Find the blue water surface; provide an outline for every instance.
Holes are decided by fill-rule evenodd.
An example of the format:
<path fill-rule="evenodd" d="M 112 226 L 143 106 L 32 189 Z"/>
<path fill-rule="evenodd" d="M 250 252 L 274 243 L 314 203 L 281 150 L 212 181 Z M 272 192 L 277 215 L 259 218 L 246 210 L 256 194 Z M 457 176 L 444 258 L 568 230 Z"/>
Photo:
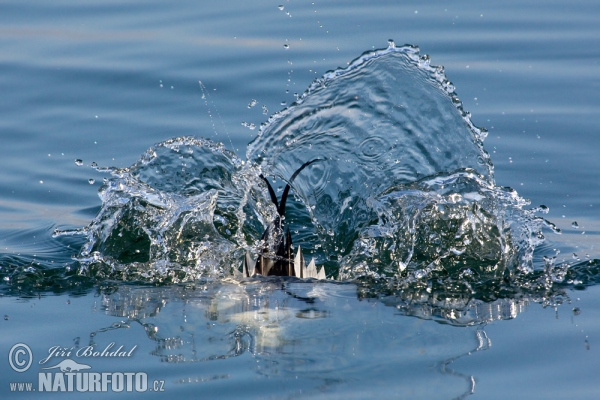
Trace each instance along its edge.
<path fill-rule="evenodd" d="M 600 258 L 599 171 L 600 45 L 600 5 L 593 1 L 514 1 L 490 4 L 466 2 L 309 1 L 199 2 L 128 1 L 79 2 L 66 0 L 49 2 L 4 1 L 0 7 L 0 133 L 4 142 L 0 150 L 0 275 L 5 279 L 1 286 L 0 389 L 3 398 L 29 398 L 28 394 L 11 391 L 10 382 L 33 382 L 37 388 L 41 361 L 52 347 L 104 349 L 111 343 L 134 351 L 130 358 L 70 357 L 97 372 L 146 372 L 151 381 L 164 381 L 164 393 L 99 393 L 107 397 L 151 395 L 216 398 L 597 398 L 598 294 L 598 262 Z M 418 300 L 428 294 L 427 287 L 392 294 L 363 282 L 306 282 L 267 280 L 242 284 L 216 280 L 200 280 L 180 285 L 125 284 L 115 279 L 65 283 L 64 275 L 85 242 L 77 236 L 52 237 L 55 230 L 74 230 L 88 225 L 103 205 L 97 194 L 107 175 L 90 166 L 130 167 L 153 145 L 174 137 L 193 136 L 212 139 L 245 160 L 247 145 L 258 137 L 259 127 L 272 114 L 292 104 L 317 77 L 348 64 L 364 52 L 388 47 L 388 40 L 419 46 L 421 54 L 430 54 L 432 66 L 441 64 L 475 125 L 489 130 L 484 145 L 494 166 L 495 184 L 515 188 L 521 196 L 550 209 L 544 217 L 561 229 L 560 235 L 549 232 L 533 258 L 543 267 L 542 254 L 556 257 L 555 264 L 578 265 L 577 282 L 556 284 L 547 292 L 526 288 L 505 298 L 483 298 L 464 307 L 460 318 L 451 314 L 464 292 L 442 299 Z M 16 343 L 27 344 L 33 353 L 32 368 L 18 374 L 7 360 Z M 46 393 L 48 398 L 63 398 L 68 393 Z M 32 280 L 14 279 L 17 269 Z"/>

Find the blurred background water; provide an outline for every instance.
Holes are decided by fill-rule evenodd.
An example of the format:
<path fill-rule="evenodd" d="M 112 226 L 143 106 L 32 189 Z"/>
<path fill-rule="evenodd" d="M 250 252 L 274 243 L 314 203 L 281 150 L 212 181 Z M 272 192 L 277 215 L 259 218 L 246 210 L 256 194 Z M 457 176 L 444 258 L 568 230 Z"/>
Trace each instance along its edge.
<path fill-rule="evenodd" d="M 353 60 L 364 51 L 386 47 L 388 39 L 419 46 L 435 65 L 442 65 L 474 123 L 490 130 L 484 145 L 493 160 L 496 184 L 513 187 L 534 206 L 544 204 L 551 210 L 546 217 L 562 230 L 562 236 L 550 236 L 543 247 L 560 251 L 557 260 L 600 259 L 600 189 L 596 172 L 599 168 L 600 44 L 599 5 L 592 1 L 507 2 L 475 5 L 471 2 L 304 1 L 214 3 L 141 1 L 119 2 L 0 2 L 0 133 L 4 142 L 0 150 L 0 242 L 4 272 L 15 262 L 68 264 L 82 242 L 52 239 L 53 230 L 85 227 L 101 208 L 97 192 L 104 176 L 89 165 L 128 167 L 152 145 L 175 136 L 194 135 L 220 141 L 244 159 L 247 144 L 256 137 L 259 125 L 271 114 L 292 103 L 314 79 Z M 212 319 L 202 296 L 182 294 L 172 287 L 161 293 L 132 293 L 118 287 L 124 298 L 145 303 L 158 302 L 160 311 L 137 316 L 112 310 L 111 304 L 122 304 L 101 286 L 78 296 L 71 290 L 57 296 L 21 297 L 13 285 L 0 300 L 4 320 L 1 339 L 4 354 L 19 340 L 31 345 L 36 355 L 54 345 L 71 346 L 76 336 L 87 342 L 91 332 L 132 320 L 130 329 L 109 329 L 105 340 L 139 345 L 138 356 L 118 368 L 147 371 L 153 379 L 166 379 L 168 392 L 213 397 L 281 398 L 286 397 L 366 397 L 379 394 L 410 398 L 454 398 L 470 394 L 484 398 L 596 398 L 596 344 L 598 337 L 598 287 L 566 292 L 563 305 L 532 303 L 495 319 L 516 319 L 462 328 L 406 316 L 378 303 L 359 302 L 342 289 L 323 285 L 322 302 L 309 312 L 313 326 L 299 323 L 307 308 L 295 298 L 251 288 L 249 297 L 264 299 L 287 304 L 294 317 L 268 316 L 279 329 L 289 322 L 287 344 L 251 345 L 242 355 L 212 362 L 187 363 L 194 355 L 162 364 L 147 323 L 167 332 L 160 340 L 180 336 L 185 343 L 171 353 L 203 350 L 209 357 L 229 352 L 205 351 L 221 339 L 231 346 L 245 342 L 229 334 L 244 325 L 255 334 L 266 328 L 245 322 Z M 3 362 L 0 392 L 10 394 L 8 382 L 24 380 Z M 201 291 L 207 299 L 248 295 L 211 287 Z M 198 332 L 209 323 L 224 331 L 207 336 Z M 198 303 L 202 318 L 187 317 Z M 329 331 L 335 331 L 342 349 L 338 349 Z M 191 331 L 198 337 L 194 347 L 189 346 Z M 345 305 L 357 313 L 347 320 Z M 325 347 L 332 357 L 320 355 Z M 258 106 L 247 106 L 255 98 Z M 338 296 L 347 302 L 329 299 Z"/>

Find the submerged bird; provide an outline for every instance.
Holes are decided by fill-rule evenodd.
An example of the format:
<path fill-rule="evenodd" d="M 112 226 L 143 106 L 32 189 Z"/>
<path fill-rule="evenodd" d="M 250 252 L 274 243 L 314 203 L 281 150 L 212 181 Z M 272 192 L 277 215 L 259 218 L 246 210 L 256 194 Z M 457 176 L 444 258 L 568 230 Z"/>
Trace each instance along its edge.
<path fill-rule="evenodd" d="M 309 278 L 326 279 L 324 268 L 321 268 L 318 272 L 313 258 L 307 268 L 300 247 L 295 257 L 293 257 L 292 248 L 292 240 L 289 227 L 284 231 L 283 222 L 285 215 L 285 208 L 290 189 L 290 185 L 302 170 L 306 167 L 319 159 L 315 159 L 305 163 L 295 171 L 285 188 L 281 198 L 281 202 L 278 202 L 275 192 L 267 179 L 261 173 L 260 178 L 265 181 L 268 189 L 271 200 L 276 207 L 278 214 L 272 224 L 269 225 L 262 235 L 261 240 L 263 244 L 255 262 L 250 252 L 246 252 L 243 263 L 243 273 L 246 278 L 255 275 L 294 276 L 300 278 Z M 275 256 L 269 256 L 269 251 L 268 244 L 272 239 L 275 244 Z"/>

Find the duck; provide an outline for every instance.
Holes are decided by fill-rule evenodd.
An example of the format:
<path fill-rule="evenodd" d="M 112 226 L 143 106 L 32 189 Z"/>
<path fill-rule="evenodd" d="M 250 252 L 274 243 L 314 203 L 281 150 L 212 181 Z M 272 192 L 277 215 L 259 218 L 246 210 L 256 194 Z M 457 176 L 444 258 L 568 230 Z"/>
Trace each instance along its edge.
<path fill-rule="evenodd" d="M 293 182 L 303 169 L 321 159 L 314 159 L 306 162 L 296 170 L 285 187 L 280 201 L 279 202 L 274 190 L 270 183 L 264 175 L 260 174 L 259 177 L 266 183 L 270 198 L 277 210 L 277 215 L 272 223 L 266 228 L 261 237 L 262 246 L 255 260 L 250 251 L 246 251 L 243 262 L 243 273 L 246 278 L 259 275 L 266 276 L 289 276 L 304 279 L 309 278 L 326 279 L 324 268 L 317 269 L 313 258 L 307 267 L 300 246 L 295 256 L 293 254 L 292 236 L 288 227 L 284 227 L 285 212 L 287 199 Z M 270 255 L 268 245 L 273 240 L 275 244 L 275 255 Z"/>

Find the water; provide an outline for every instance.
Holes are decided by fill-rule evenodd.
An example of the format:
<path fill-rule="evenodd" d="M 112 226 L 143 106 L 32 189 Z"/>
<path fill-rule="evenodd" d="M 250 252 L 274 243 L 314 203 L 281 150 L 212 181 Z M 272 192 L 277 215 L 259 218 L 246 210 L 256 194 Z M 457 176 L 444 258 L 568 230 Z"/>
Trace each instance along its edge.
<path fill-rule="evenodd" d="M 99 371 L 145 371 L 151 380 L 165 380 L 165 393 L 214 397 L 335 397 L 401 396 L 413 398 L 595 397 L 593 345 L 597 337 L 598 223 L 597 156 L 597 41 L 596 6 L 593 2 L 502 5 L 433 4 L 231 3 L 201 7 L 192 2 L 79 5 L 65 2 L 42 5 L 8 4 L 2 14 L 2 130 L 4 140 L 0 237 L 5 353 L 19 341 L 32 347 L 34 367 L 19 375 L 5 362 L 1 392 L 10 394 L 9 382 L 37 381 L 41 358 L 56 344 L 67 348 L 137 346 L 130 358 L 70 357 Z M 256 250 L 263 228 L 275 216 L 257 172 L 268 174 L 277 189 L 305 160 L 321 157 L 295 180 L 287 221 L 304 253 L 326 267 L 329 282 L 304 282 L 292 279 L 241 280 L 231 275 L 245 249 Z M 335 137 L 344 125 L 354 127 L 344 142 Z M 398 43 L 420 44 L 419 55 Z M 196 178 L 207 164 L 217 173 Z M 388 38 L 395 38 L 397 51 L 385 50 Z M 349 68 L 347 73 L 326 73 L 340 66 Z M 265 120 L 286 103 L 290 108 Z"/>

